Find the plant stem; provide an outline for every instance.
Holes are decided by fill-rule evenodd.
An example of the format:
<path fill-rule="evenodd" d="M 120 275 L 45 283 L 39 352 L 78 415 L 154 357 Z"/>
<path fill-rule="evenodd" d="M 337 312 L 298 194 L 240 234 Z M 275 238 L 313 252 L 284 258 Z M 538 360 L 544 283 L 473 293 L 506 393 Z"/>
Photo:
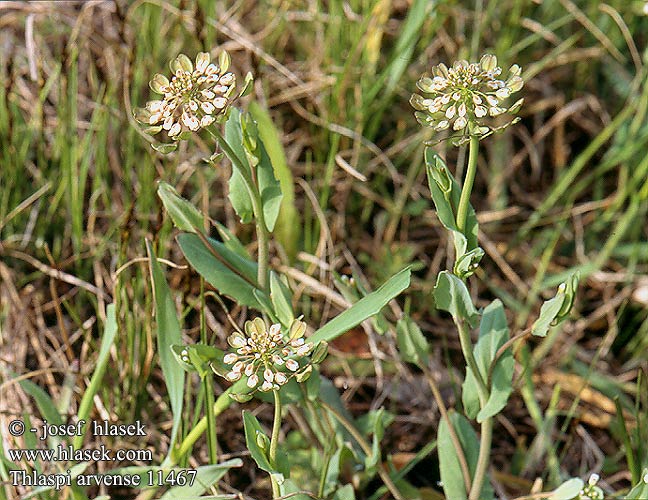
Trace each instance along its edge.
<path fill-rule="evenodd" d="M 488 399 L 488 389 L 479 369 L 473 352 L 473 347 L 469 331 L 464 320 L 458 320 L 456 324 L 459 334 L 461 348 L 468 367 L 472 372 L 477 382 L 479 398 L 482 406 L 485 404 Z"/>
<path fill-rule="evenodd" d="M 489 417 L 482 422 L 481 427 L 481 432 L 479 454 L 472 487 L 470 491 L 469 498 L 468 500 L 479 500 L 486 475 L 489 462 L 492 439 L 493 422 L 493 418 Z"/>
<path fill-rule="evenodd" d="M 471 136 L 470 140 L 468 165 L 465 179 L 462 188 L 457 214 L 457 226 L 460 232 L 465 234 L 468 211 L 470 204 L 470 196 L 473 188 L 477 167 L 477 161 L 479 149 L 479 138 L 475 136 Z"/>
<path fill-rule="evenodd" d="M 276 460 L 277 448 L 279 437 L 279 433 L 281 425 L 281 402 L 278 390 L 273 390 L 274 402 L 274 416 L 271 440 L 270 442 L 269 459 L 272 466 L 276 468 Z M 273 475 L 271 475 L 271 480 L 274 500 L 281 495 L 279 485 Z"/>
<path fill-rule="evenodd" d="M 492 417 L 488 417 L 481 424 L 481 432 L 479 454 L 476 468 L 469 494 L 468 500 L 479 500 L 489 462 L 492 438 L 493 421 Z M 470 337 L 470 333 L 466 325 L 465 321 L 461 320 L 456 323 L 459 333 L 461 347 L 469 370 L 471 370 L 477 383 L 478 392 L 480 403 L 480 407 L 484 409 L 489 397 L 489 390 L 479 370 L 474 356 L 472 343 Z"/>
<path fill-rule="evenodd" d="M 205 412 L 207 419 L 207 439 L 210 463 L 214 464 L 218 462 L 217 451 L 217 437 L 216 420 L 212 410 L 214 404 L 213 383 L 210 370 L 202 379 L 202 389 L 204 392 L 205 408 Z M 200 280 L 200 332 L 201 342 L 207 346 L 207 335 L 205 311 L 206 306 L 205 301 L 204 279 L 201 275 Z"/>
<path fill-rule="evenodd" d="M 258 249 L 258 271 L 257 278 L 259 286 L 268 293 L 269 232 L 265 220 L 262 201 L 259 189 L 249 171 L 249 166 L 246 166 L 216 127 L 210 126 L 208 130 L 218 143 L 239 173 L 245 184 L 249 194 L 255 218 Z"/>
<path fill-rule="evenodd" d="M 274 400 L 274 417 L 271 440 L 270 445 L 269 455 L 270 461 L 273 466 L 276 465 L 276 460 L 277 446 L 279 437 L 279 433 L 281 425 L 281 403 L 279 393 L 277 390 L 273 390 Z"/>
<path fill-rule="evenodd" d="M 205 393 L 205 412 L 207 420 L 207 438 L 210 462 L 212 464 L 218 463 L 216 419 L 212 410 L 214 403 L 213 384 L 212 375 L 208 373 L 203 377 L 203 389 Z"/>

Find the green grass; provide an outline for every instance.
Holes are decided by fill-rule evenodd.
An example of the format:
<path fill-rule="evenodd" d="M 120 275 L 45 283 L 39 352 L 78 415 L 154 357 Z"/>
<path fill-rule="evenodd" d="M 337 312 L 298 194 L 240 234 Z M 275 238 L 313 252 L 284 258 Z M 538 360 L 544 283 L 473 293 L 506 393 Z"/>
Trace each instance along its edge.
<path fill-rule="evenodd" d="M 241 227 L 226 203 L 227 165 L 216 171 L 201 160 L 211 154 L 205 141 L 165 159 L 154 152 L 133 125 L 128 110 L 146 103 L 150 75 L 166 71 L 166 62 L 180 51 L 190 54 L 222 44 L 231 52 L 239 76 L 251 69 L 277 127 L 285 133 L 284 146 L 293 177 L 304 179 L 315 199 L 297 182 L 295 202 L 304 230 L 295 247 L 374 287 L 408 262 L 419 265 L 410 295 L 412 316 L 419 319 L 441 357 L 457 360 L 456 342 L 429 300 L 431 277 L 444 267 L 447 244 L 431 211 L 421 163 L 421 140 L 432 137 L 415 122 L 408 101 L 418 76 L 433 64 L 494 51 L 504 67 L 517 61 L 527 78 L 522 123 L 487 143 L 488 164 L 480 164 L 472 203 L 491 218 L 481 227 L 529 291 L 516 288 L 488 254 L 483 261 L 490 292 L 517 312 L 508 323 L 521 331 L 535 320 L 538 301 L 576 268 L 583 277 L 573 321 L 538 344 L 528 343 L 519 353 L 539 376 L 549 367 L 578 375 L 602 392 L 603 383 L 626 382 L 624 394 L 634 400 L 632 371 L 647 359 L 645 306 L 626 298 L 603 315 L 597 312 L 604 304 L 633 289 L 648 271 L 646 215 L 648 211 L 648 88 L 644 56 L 648 19 L 635 10 L 641 2 L 609 1 L 607 10 L 596 2 L 562 0 L 485 2 L 476 16 L 473 2 L 360 0 L 321 2 L 201 2 L 142 2 L 115 9 L 48 4 L 17 7 L 3 30 L 13 49 L 0 51 L 0 354 L 5 384 L 16 373 L 27 376 L 54 399 L 60 392 L 72 362 L 58 345 L 72 338 L 70 349 L 80 364 L 71 409 L 86 395 L 105 329 L 107 303 L 115 302 L 118 332 L 108 372 L 96 395 L 102 406 L 90 409 L 95 418 L 102 409 L 121 423 L 145 418 L 160 434 L 150 438 L 158 459 L 165 457 L 171 410 L 162 379 L 156 344 L 151 285 L 146 262 L 145 238 L 152 240 L 157 255 L 183 265 L 170 223 L 165 220 L 155 193 L 157 180 L 164 179 L 249 243 L 253 228 Z M 557 462 L 566 446 L 582 438 L 558 421 L 568 409 L 570 419 L 584 407 L 569 408 L 575 395 L 551 392 L 524 374 L 508 417 L 526 448 L 539 432 L 554 436 L 536 443 L 539 461 L 523 469 L 525 479 L 582 473 L 577 461 Z M 166 267 L 167 277 L 180 304 L 196 303 L 198 278 L 187 271 Z M 302 294 L 299 306 L 317 325 L 338 312 L 318 295 Z M 606 452 L 622 448 L 623 434 L 591 427 L 597 445 Z M 304 261 L 304 254 L 292 264 L 332 289 L 332 275 Z M 199 338 L 198 308 L 184 310 L 185 338 Z M 58 270 L 105 291 L 104 298 L 54 276 Z M 210 311 L 219 343 L 230 328 L 219 307 Z M 508 433 L 500 426 L 495 433 L 496 456 L 506 457 Z M 34 52 L 24 46 L 24 24 L 34 11 Z M 9 352 L 14 337 L 27 353 L 17 366 Z M 32 359 L 50 359 L 52 375 L 38 374 Z M 609 470 L 628 470 L 626 455 L 615 455 Z M 341 158 L 368 180 L 360 181 L 339 166 Z M 185 425 L 198 418 L 200 405 L 184 410 Z M 447 151 L 450 166 L 466 160 L 466 154 Z M 602 336 L 614 350 L 598 350 Z M 13 490 L 5 486 L 0 498 L 12 498 Z M 625 24 L 620 26 L 610 14 L 616 11 Z M 234 307 L 231 313 L 240 322 L 243 313 Z M 496 213 L 514 206 L 512 215 Z M 28 258 L 43 263 L 39 271 Z M 33 408 L 32 419 L 44 415 Z M 645 403 L 636 410 L 645 417 Z"/>

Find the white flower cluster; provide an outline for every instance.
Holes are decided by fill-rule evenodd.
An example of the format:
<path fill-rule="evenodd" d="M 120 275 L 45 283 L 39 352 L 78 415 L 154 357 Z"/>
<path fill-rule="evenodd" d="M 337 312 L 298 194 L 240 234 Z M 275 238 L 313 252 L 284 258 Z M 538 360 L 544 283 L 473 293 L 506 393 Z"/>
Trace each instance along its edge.
<path fill-rule="evenodd" d="M 417 83 L 417 87 L 428 96 L 413 94 L 410 100 L 411 105 L 417 110 L 415 114 L 421 124 L 431 127 L 436 131 L 451 129 L 458 132 L 463 136 L 483 136 L 501 127 L 488 126 L 488 119 L 507 113 L 515 115 L 524 101 L 521 99 L 508 108 L 503 105 L 504 101 L 523 87 L 520 67 L 514 64 L 509 70 L 509 77 L 505 80 L 499 79 L 502 71 L 497 65 L 497 60 L 495 56 L 487 54 L 482 57 L 479 63 L 469 63 L 464 60 L 456 61 L 450 69 L 442 63 L 432 69 L 433 77 L 422 77 Z"/>
<path fill-rule="evenodd" d="M 154 134 L 164 129 L 172 139 L 177 139 L 184 130 L 194 132 L 213 123 L 217 116 L 225 112 L 230 102 L 230 97 L 235 88 L 236 80 L 234 73 L 228 72 L 230 59 L 225 51 L 221 56 L 218 64 L 211 63 L 209 53 L 201 52 L 196 56 L 195 65 L 186 55 L 181 54 L 169 64 L 173 73 L 170 80 L 162 74 L 155 74 L 149 85 L 153 91 L 162 95 L 163 99 L 148 101 L 145 109 L 140 109 L 136 115 L 137 120 L 149 126 L 149 132 Z"/>
<path fill-rule="evenodd" d="M 236 332 L 228 337 L 228 344 L 237 351 L 226 354 L 224 358 L 224 363 L 232 366 L 231 370 L 226 374 L 226 378 L 231 381 L 239 380 L 243 375 L 248 377 L 247 386 L 252 389 L 257 388 L 263 392 L 277 390 L 288 381 L 291 376 L 301 368 L 297 358 L 306 356 L 313 350 L 313 344 L 305 341 L 304 336 L 307 324 L 297 319 L 291 324 L 287 339 L 282 335 L 280 324 L 274 324 L 268 328 L 264 320 L 259 317 L 245 323 L 245 334 Z M 284 366 L 288 372 L 283 371 Z"/>

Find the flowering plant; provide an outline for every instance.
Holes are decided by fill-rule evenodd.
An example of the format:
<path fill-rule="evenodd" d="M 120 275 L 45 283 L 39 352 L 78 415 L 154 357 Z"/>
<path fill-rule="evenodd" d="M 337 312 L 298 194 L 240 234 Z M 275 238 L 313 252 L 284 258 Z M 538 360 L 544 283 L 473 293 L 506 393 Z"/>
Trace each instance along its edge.
<path fill-rule="evenodd" d="M 430 190 L 439 219 L 453 237 L 455 250 L 455 262 L 452 271 L 443 271 L 438 275 L 433 295 L 437 308 L 450 313 L 457 328 L 462 353 L 466 363 L 466 372 L 462 390 L 463 414 L 448 410 L 434 379 L 429 373 L 428 343 L 410 318 L 403 318 L 399 331 L 399 346 L 405 359 L 419 365 L 425 373 L 442 415 L 438 431 L 438 443 L 441 478 L 446 498 L 475 500 L 494 497 L 488 474 L 494 417 L 503 410 L 512 391 L 512 380 L 515 362 L 511 348 L 514 342 L 530 335 L 545 336 L 550 328 L 566 318 L 572 306 L 578 282 L 576 275 L 559 287 L 556 296 L 543 304 L 539 317 L 532 328 L 510 338 L 506 314 L 502 303 L 498 298 L 480 311 L 474 305 L 466 283 L 478 268 L 484 253 L 479 246 L 477 217 L 470 200 L 476 173 L 480 141 L 493 132 L 515 123 L 515 119 L 497 127 L 491 122 L 504 113 L 515 114 L 523 103 L 522 98 L 506 109 L 502 102 L 523 87 L 520 66 L 512 65 L 507 80 L 498 79 L 501 73 L 494 55 L 484 55 L 479 63 L 455 62 L 449 70 L 443 63 L 433 69 L 433 78 L 424 76 L 417 83 L 418 88 L 431 96 L 426 98 L 414 93 L 410 100 L 420 123 L 440 132 L 450 128 L 460 133 L 453 142 L 457 145 L 469 141 L 468 167 L 461 186 L 454 178 L 441 158 L 428 145 L 425 155 Z M 480 437 L 475 434 L 468 419 L 475 419 L 480 425 Z M 479 326 L 478 343 L 472 341 L 471 330 Z"/>
<path fill-rule="evenodd" d="M 159 334 L 166 341 L 159 349 L 173 353 L 171 358 L 161 356 L 166 378 L 176 382 L 169 387 L 174 415 L 178 420 L 182 412 L 184 379 L 183 370 L 200 375 L 205 416 L 185 439 L 175 446 L 166 465 L 174 465 L 186 455 L 200 435 L 206 431 L 211 463 L 217 462 L 216 416 L 234 401 L 241 403 L 271 395 L 274 411 L 271 437 L 267 436 L 257 418 L 251 412 L 243 411 L 246 444 L 257 465 L 269 474 L 274 499 L 300 491 L 290 477 L 290 460 L 281 459 L 280 431 L 285 405 L 294 402 L 303 407 L 313 422 L 333 419 L 353 435 L 358 447 L 356 457 L 364 457 L 368 475 L 378 473 L 397 500 L 403 498 L 380 462 L 378 453 L 367 444 L 363 435 L 339 408 L 344 406 L 332 384 L 319 372 L 318 365 L 326 358 L 328 342 L 374 315 L 409 285 L 410 271 L 404 268 L 376 291 L 366 295 L 331 321 L 309 335 L 307 323 L 295 317 L 291 290 L 286 279 L 270 268 L 270 240 L 280 212 L 282 190 L 266 141 L 273 140 L 270 131 L 259 126 L 255 117 L 236 108 L 232 97 L 236 87 L 236 77 L 230 69 L 230 58 L 224 51 L 215 65 L 207 53 L 198 53 L 194 62 L 182 54 L 171 62 L 171 79 L 157 73 L 150 82 L 151 91 L 163 96 L 136 111 L 136 118 L 150 134 L 165 132 L 172 142 L 155 143 L 154 148 L 163 153 L 172 152 L 180 142 L 205 129 L 232 164 L 229 198 L 242 223 L 255 223 L 257 256 L 254 260 L 243 243 L 224 227 L 217 225 L 221 240 L 212 238 L 205 222 L 208 218 L 167 183 L 160 182 L 158 193 L 173 222 L 182 232 L 178 237 L 179 246 L 189 263 L 201 276 L 201 286 L 210 285 L 218 292 L 259 314 L 228 336 L 229 350 L 223 350 L 207 341 L 203 305 L 200 343 L 183 344 L 178 320 L 170 314 L 170 292 L 158 265 L 152 245 L 148 244 Z M 334 465 L 318 464 L 320 497 L 330 485 L 331 474 L 336 474 Z M 314 446 L 330 447 L 335 438 L 336 426 L 330 423 L 329 434 L 310 431 L 318 441 Z M 218 399 L 214 399 L 214 373 L 232 383 Z M 223 157 L 215 152 L 208 162 L 218 167 Z M 381 412 L 375 424 L 382 427 L 385 418 Z M 251 80 L 249 75 L 239 96 L 244 94 Z M 172 445 L 177 437 L 178 427 L 173 425 Z M 333 387 L 320 395 L 320 386 Z M 281 149 L 281 144 L 273 144 L 274 150 Z"/>

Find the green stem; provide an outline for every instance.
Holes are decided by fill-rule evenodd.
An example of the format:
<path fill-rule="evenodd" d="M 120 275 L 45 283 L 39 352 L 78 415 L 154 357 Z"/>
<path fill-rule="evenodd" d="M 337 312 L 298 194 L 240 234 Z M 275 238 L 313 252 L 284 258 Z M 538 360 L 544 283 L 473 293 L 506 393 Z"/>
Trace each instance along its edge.
<path fill-rule="evenodd" d="M 468 500 L 479 500 L 489 462 L 492 439 L 493 420 L 490 416 L 481 423 L 481 432 L 480 445 L 477 465 L 470 490 Z M 461 347 L 469 370 L 471 370 L 477 382 L 478 393 L 480 402 L 480 407 L 484 409 L 489 397 L 489 390 L 478 368 L 474 354 L 469 330 L 466 325 L 465 321 L 461 320 L 457 322 L 457 326 L 459 333 Z"/>
<path fill-rule="evenodd" d="M 258 247 L 258 272 L 257 277 L 259 286 L 268 293 L 269 232 L 265 220 L 262 201 L 259 189 L 249 171 L 249 166 L 245 165 L 228 143 L 220 132 L 216 127 L 210 126 L 208 130 L 218 143 L 239 173 L 245 184 L 250 197 L 255 218 Z"/>
<path fill-rule="evenodd" d="M 460 232 L 465 234 L 468 211 L 470 204 L 470 196 L 473 188 L 477 167 L 477 161 L 479 149 L 479 138 L 475 136 L 471 136 L 470 140 L 468 165 L 466 175 L 462 189 L 457 214 L 457 226 Z"/>
<path fill-rule="evenodd" d="M 213 383 L 211 371 L 202 378 L 202 389 L 204 393 L 205 407 L 205 412 L 207 419 L 207 439 L 210 463 L 214 464 L 218 462 L 217 451 L 217 439 L 216 420 L 212 410 L 214 404 Z M 201 275 L 200 280 L 200 299 L 201 303 L 200 314 L 200 337 L 203 344 L 207 345 L 207 333 L 205 311 L 206 306 L 205 301 L 204 279 Z"/>
<path fill-rule="evenodd" d="M 472 486 L 468 500 L 479 500 L 486 475 L 489 462 L 492 439 L 493 422 L 493 418 L 489 417 L 482 422 L 481 427 L 480 445 L 478 459 Z"/>
<path fill-rule="evenodd" d="M 207 437 L 210 463 L 214 464 L 218 463 L 217 448 L 217 438 L 216 419 L 212 410 L 214 403 L 213 384 L 212 375 L 208 373 L 203 377 L 203 389 L 205 393 L 205 411 L 207 419 Z"/>
<path fill-rule="evenodd" d="M 462 351 L 468 367 L 472 372 L 477 382 L 479 396 L 482 407 L 483 407 L 488 399 L 488 388 L 479 370 L 473 351 L 473 347 L 469 331 L 464 320 L 458 320 L 456 324 L 459 334 L 460 343 Z"/>
<path fill-rule="evenodd" d="M 282 411 L 279 393 L 277 390 L 273 390 L 274 402 L 274 416 L 271 440 L 270 442 L 269 457 L 271 465 L 276 468 L 276 461 L 277 449 L 281 424 L 281 415 Z M 271 480 L 274 500 L 281 495 L 279 485 L 273 475 L 271 475 Z"/>
<path fill-rule="evenodd" d="M 274 465 L 272 466 L 276 465 L 276 460 L 277 446 L 279 437 L 279 433 L 281 425 L 281 403 L 279 393 L 277 390 L 273 390 L 274 400 L 274 417 L 270 447 L 269 454 L 270 462 Z"/>

